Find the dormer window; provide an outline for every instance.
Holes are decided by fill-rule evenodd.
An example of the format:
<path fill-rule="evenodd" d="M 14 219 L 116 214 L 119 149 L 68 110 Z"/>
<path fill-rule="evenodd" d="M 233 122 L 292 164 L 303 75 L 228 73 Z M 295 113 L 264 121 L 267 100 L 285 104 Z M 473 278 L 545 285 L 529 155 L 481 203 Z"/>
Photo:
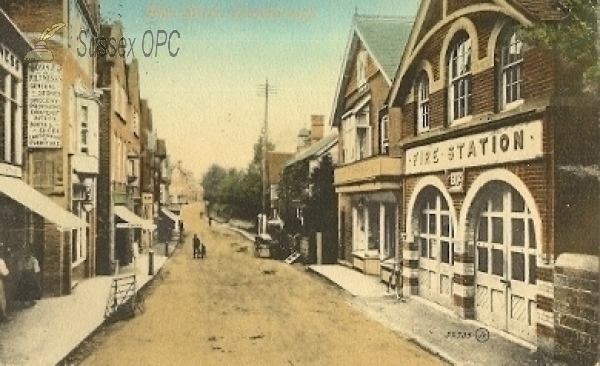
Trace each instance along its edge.
<path fill-rule="evenodd" d="M 517 37 L 516 33 L 512 31 L 507 36 L 502 38 L 501 42 L 500 51 L 501 55 L 500 60 L 501 75 L 500 82 L 500 101 L 501 109 L 509 109 L 519 104 L 521 100 L 522 72 L 523 55 L 522 54 L 522 43 Z"/>
<path fill-rule="evenodd" d="M 471 114 L 471 93 L 472 89 L 471 66 L 471 40 L 465 33 L 455 40 L 455 42 L 451 50 L 448 63 L 449 77 L 448 79 L 449 85 L 448 89 L 449 93 L 449 110 L 450 124 L 462 122 L 459 120 Z"/>
<path fill-rule="evenodd" d="M 364 50 L 358 54 L 356 67 L 358 68 L 356 69 L 357 75 L 357 87 L 359 88 L 365 85 L 367 80 L 366 76 L 367 60 L 367 52 Z"/>
<path fill-rule="evenodd" d="M 430 94 L 429 79 L 427 73 L 423 72 L 418 80 L 417 86 L 418 104 L 418 121 L 417 132 L 421 133 L 429 130 L 430 122 Z"/>

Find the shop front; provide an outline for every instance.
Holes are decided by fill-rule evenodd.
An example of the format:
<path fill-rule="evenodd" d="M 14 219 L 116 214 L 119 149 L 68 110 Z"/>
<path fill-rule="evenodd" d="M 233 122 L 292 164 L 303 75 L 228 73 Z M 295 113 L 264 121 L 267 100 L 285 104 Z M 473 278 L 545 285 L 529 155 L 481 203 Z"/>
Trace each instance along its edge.
<path fill-rule="evenodd" d="M 398 201 L 395 194 L 390 191 L 377 192 L 350 195 L 352 218 L 352 228 L 351 232 L 352 244 L 352 266 L 365 274 L 380 275 L 382 265 L 392 266 L 396 257 L 396 230 Z"/>
<path fill-rule="evenodd" d="M 131 211 L 126 206 L 120 205 L 116 205 L 114 209 L 116 227 L 115 236 L 115 258 L 118 262 L 119 266 L 126 266 L 132 263 L 139 254 L 141 244 L 142 232 L 152 232 L 156 229 L 156 225 L 150 220 L 145 220 Z"/>

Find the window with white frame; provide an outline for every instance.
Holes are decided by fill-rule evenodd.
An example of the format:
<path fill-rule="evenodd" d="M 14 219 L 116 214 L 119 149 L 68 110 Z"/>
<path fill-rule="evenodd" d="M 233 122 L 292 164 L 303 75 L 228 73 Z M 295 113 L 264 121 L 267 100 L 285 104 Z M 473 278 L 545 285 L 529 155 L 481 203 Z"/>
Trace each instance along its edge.
<path fill-rule="evenodd" d="M 23 102 L 23 94 L 22 63 L 14 53 L 0 43 L 0 130 L 4 135 L 0 142 L 0 162 L 4 162 L 18 165 L 22 165 L 22 124 Z"/>
<path fill-rule="evenodd" d="M 386 115 L 382 117 L 380 124 L 380 154 L 384 155 L 388 155 L 389 153 L 389 115 Z"/>
<path fill-rule="evenodd" d="M 369 111 L 367 107 L 354 114 L 348 116 L 342 121 L 343 141 L 343 155 L 344 163 L 349 163 L 366 158 L 372 155 L 371 150 L 371 127 L 369 124 Z"/>
<path fill-rule="evenodd" d="M 80 152 L 84 153 L 88 153 L 89 149 L 89 111 L 87 105 L 82 105 L 80 108 L 80 113 L 79 117 L 80 125 Z"/>
<path fill-rule="evenodd" d="M 418 121 L 417 132 L 420 133 L 429 130 L 430 124 L 430 92 L 429 79 L 427 73 L 423 72 L 418 80 L 417 88 L 418 102 Z"/>
<path fill-rule="evenodd" d="M 501 93 L 500 93 L 502 109 L 509 108 L 512 104 L 521 100 L 522 70 L 523 57 L 522 52 L 522 43 L 518 38 L 515 32 L 513 31 L 502 39 L 502 43 L 500 47 L 501 59 L 500 57 L 501 77 Z"/>
<path fill-rule="evenodd" d="M 369 118 L 368 111 L 362 111 L 356 115 L 356 139 L 357 159 L 360 160 L 370 156 L 371 154 L 371 148 L 370 144 L 371 136 L 371 128 L 369 124 Z"/>
<path fill-rule="evenodd" d="M 418 221 L 419 227 L 418 237 L 416 239 L 419 244 L 420 253 L 422 258 L 437 261 L 441 263 L 449 264 L 453 264 L 453 243 L 454 231 L 448 203 L 443 196 L 432 188 L 426 193 L 420 213 Z"/>
<path fill-rule="evenodd" d="M 462 34 L 454 43 L 449 58 L 449 79 L 449 100 L 450 124 L 458 120 L 471 114 L 471 95 L 472 89 L 471 66 L 471 40 L 466 34 Z"/>

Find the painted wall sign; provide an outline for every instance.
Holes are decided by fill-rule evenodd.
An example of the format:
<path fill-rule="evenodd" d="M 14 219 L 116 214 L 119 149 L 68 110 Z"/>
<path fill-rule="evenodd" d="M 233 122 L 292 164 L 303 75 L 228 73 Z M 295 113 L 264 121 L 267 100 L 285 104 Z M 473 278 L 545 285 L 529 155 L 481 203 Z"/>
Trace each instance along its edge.
<path fill-rule="evenodd" d="M 467 136 L 448 140 L 425 146 L 421 146 L 406 150 L 406 157 L 405 174 L 411 174 L 486 165 L 526 160 L 537 158 L 543 154 L 542 137 L 542 121 L 538 120 L 491 131 Z"/>
<path fill-rule="evenodd" d="M 61 115 L 62 79 L 62 70 L 59 65 L 49 62 L 40 62 L 38 63 L 29 63 L 28 68 L 27 84 L 28 92 L 28 147 L 33 148 L 61 148 Z"/>

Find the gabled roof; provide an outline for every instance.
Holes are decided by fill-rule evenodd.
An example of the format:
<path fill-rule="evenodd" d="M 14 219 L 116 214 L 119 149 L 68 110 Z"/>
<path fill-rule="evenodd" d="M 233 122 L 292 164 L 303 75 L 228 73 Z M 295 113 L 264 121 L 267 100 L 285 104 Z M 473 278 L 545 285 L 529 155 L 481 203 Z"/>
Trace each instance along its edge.
<path fill-rule="evenodd" d="M 321 156 L 332 148 L 338 141 L 338 136 L 337 131 L 333 131 L 333 132 L 323 138 L 306 149 L 302 151 L 297 154 L 285 164 L 285 168 L 286 167 L 290 166 L 300 161 Z"/>
<path fill-rule="evenodd" d="M 390 84 L 393 79 L 401 57 L 402 52 L 410 34 L 413 22 L 404 18 L 398 18 L 355 15 L 355 28 L 356 34 L 371 55 Z"/>
<path fill-rule="evenodd" d="M 343 93 L 350 80 L 350 75 L 354 66 L 356 49 L 362 44 L 381 72 L 390 87 L 391 85 L 411 30 L 413 23 L 412 19 L 400 17 L 369 16 L 365 15 L 355 15 L 353 21 L 336 90 L 334 104 L 330 124 L 333 124 L 343 104 Z"/>
<path fill-rule="evenodd" d="M 544 20 L 556 20 L 561 18 L 561 12 L 554 4 L 555 0 L 492 0 L 488 3 L 484 4 L 478 4 L 478 7 L 473 6 L 473 11 L 496 11 L 513 17 L 519 22 L 524 25 L 531 25 L 534 19 Z M 429 40 L 433 33 L 437 32 L 446 22 L 442 21 L 424 35 L 420 35 L 431 5 L 440 0 L 422 0 L 415 19 L 414 25 L 411 31 L 394 78 L 386 104 L 393 105 L 403 80 L 405 74 L 424 44 Z M 455 21 L 449 16 L 448 21 Z"/>
<path fill-rule="evenodd" d="M 266 159 L 267 164 L 267 168 L 268 180 L 270 184 L 277 184 L 279 181 L 280 174 L 287 161 L 288 161 L 293 157 L 293 153 L 273 152 L 267 152 Z"/>

